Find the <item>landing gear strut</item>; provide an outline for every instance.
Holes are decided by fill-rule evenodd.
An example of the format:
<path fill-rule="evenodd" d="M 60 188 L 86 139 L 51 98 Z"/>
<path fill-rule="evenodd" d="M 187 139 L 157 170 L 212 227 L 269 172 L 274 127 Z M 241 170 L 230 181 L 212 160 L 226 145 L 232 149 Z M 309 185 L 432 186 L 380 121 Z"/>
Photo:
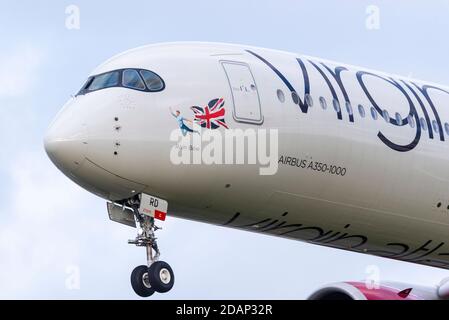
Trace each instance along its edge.
<path fill-rule="evenodd" d="M 139 247 L 146 247 L 147 265 L 138 266 L 133 271 L 131 275 L 131 284 L 136 294 L 142 297 L 148 297 L 152 295 L 156 292 L 163 293 L 170 291 L 173 287 L 175 278 L 172 268 L 165 262 L 159 261 L 160 253 L 157 243 L 157 239 L 155 236 L 155 232 L 160 229 L 155 224 L 154 218 L 140 213 L 139 208 L 140 202 L 138 198 L 129 200 L 129 204 L 133 209 L 136 221 L 140 227 L 136 239 L 127 241 L 129 244 L 133 244 Z"/>

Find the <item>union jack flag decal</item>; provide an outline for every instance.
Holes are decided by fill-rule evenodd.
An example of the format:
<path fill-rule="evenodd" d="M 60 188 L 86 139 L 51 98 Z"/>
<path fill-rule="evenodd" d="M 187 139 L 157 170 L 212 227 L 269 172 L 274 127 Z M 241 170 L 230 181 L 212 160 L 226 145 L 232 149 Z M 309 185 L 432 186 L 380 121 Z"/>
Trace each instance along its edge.
<path fill-rule="evenodd" d="M 198 124 L 203 128 L 212 129 L 217 129 L 221 127 L 228 129 L 228 127 L 225 121 L 225 113 L 226 111 L 224 107 L 225 103 L 224 98 L 216 99 L 209 102 L 207 106 L 203 108 L 198 106 L 193 106 L 192 109 L 195 115 L 194 121 Z"/>

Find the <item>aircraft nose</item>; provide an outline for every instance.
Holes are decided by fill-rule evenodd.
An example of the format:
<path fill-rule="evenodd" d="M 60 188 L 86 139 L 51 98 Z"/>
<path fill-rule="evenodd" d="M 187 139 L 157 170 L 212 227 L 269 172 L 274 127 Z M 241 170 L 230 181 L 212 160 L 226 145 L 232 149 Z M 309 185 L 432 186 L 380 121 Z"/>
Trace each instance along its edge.
<path fill-rule="evenodd" d="M 47 130 L 44 140 L 44 146 L 47 154 L 54 164 L 62 171 L 67 174 L 75 173 L 82 165 L 85 159 L 87 148 L 87 131 L 86 124 L 73 118 L 75 117 L 66 117 L 62 116 L 55 120 L 51 126 Z"/>

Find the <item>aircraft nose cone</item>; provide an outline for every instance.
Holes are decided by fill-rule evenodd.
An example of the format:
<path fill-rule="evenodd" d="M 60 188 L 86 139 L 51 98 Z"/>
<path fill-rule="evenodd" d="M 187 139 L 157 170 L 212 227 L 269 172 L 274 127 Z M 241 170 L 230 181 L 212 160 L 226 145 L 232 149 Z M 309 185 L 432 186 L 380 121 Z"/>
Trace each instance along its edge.
<path fill-rule="evenodd" d="M 58 168 L 58 169 L 67 174 L 73 173 L 81 167 L 85 159 L 87 148 L 87 132 L 86 125 L 73 119 L 63 117 L 56 120 L 49 128 L 44 139 L 44 145 L 46 152 L 51 160 Z"/>

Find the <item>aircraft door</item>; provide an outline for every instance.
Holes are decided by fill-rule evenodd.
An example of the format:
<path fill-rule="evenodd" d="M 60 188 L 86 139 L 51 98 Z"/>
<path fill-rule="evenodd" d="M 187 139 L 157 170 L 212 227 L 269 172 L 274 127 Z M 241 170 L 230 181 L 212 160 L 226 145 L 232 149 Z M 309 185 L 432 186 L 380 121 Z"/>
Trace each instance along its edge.
<path fill-rule="evenodd" d="M 227 61 L 221 61 L 228 80 L 232 94 L 234 107 L 234 120 L 247 123 L 260 124 L 263 122 L 263 115 L 262 115 L 260 99 L 256 83 L 252 73 L 248 65 L 244 63 Z"/>

